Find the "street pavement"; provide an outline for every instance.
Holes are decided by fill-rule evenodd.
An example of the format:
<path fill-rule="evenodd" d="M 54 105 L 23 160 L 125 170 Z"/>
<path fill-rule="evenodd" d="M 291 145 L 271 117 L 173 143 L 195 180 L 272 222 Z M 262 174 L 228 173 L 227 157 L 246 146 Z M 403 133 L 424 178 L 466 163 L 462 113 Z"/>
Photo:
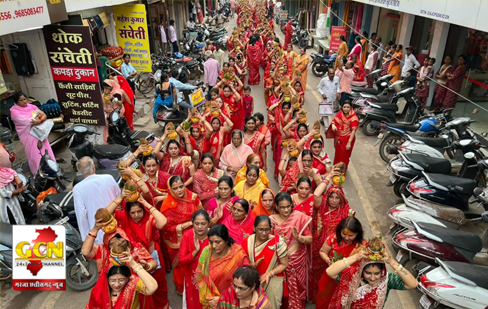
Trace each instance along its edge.
<path fill-rule="evenodd" d="M 391 188 L 385 186 L 388 181 L 389 174 L 386 170 L 386 165 L 381 159 L 378 153 L 378 147 L 374 145 L 377 137 L 367 137 L 359 130 L 344 186 L 346 196 L 352 209 L 356 211 L 356 217 L 362 222 L 366 238 L 381 235 L 388 244 L 391 237 L 386 235 L 391 223 L 387 216 L 387 210 L 396 204 L 401 202 L 394 194 Z M 90 291 L 76 292 L 69 290 L 62 292 L 36 292 L 32 291 L 18 292 L 11 289 L 11 282 L 1 282 L 1 308 L 49 309 L 80 308 L 85 308 L 90 296 Z M 418 301 L 421 295 L 417 289 L 412 291 L 392 291 L 384 308 L 389 309 L 406 309 L 421 308 Z M 321 97 L 315 90 L 321 79 L 316 77 L 309 70 L 307 90 L 305 94 L 305 108 L 307 112 L 308 123 L 311 124 L 318 120 L 318 103 Z M 157 136 L 162 135 L 159 127 L 153 122 L 150 110 L 151 106 L 146 98 L 140 98 L 138 102 L 140 118 L 135 121 L 135 129 L 149 131 Z M 251 86 L 255 104 L 255 112 L 260 112 L 266 115 L 266 102 L 264 102 L 263 85 Z M 175 293 L 171 273 L 167 276 L 170 304 L 173 309 L 182 309 L 182 298 Z M 54 149 L 56 156 L 64 158 L 68 163 L 61 166 L 71 172 L 73 171 L 69 163 L 71 153 L 62 145 Z M 276 193 L 279 187 L 271 172 L 275 163 L 269 154 L 268 159 L 268 177 L 271 182 L 270 186 Z M 333 140 L 325 140 L 325 147 L 329 156 L 333 159 L 334 153 Z M 235 20 L 231 20 L 226 26 L 230 33 L 235 25 Z M 278 26 L 275 33 L 283 42 L 283 34 Z M 307 309 L 315 308 L 315 304 L 308 304 Z M 314 49 L 308 49 L 307 54 L 314 53 Z M 17 146 L 17 150 L 21 156 L 21 146 Z M 271 148 L 267 151 L 271 154 Z"/>

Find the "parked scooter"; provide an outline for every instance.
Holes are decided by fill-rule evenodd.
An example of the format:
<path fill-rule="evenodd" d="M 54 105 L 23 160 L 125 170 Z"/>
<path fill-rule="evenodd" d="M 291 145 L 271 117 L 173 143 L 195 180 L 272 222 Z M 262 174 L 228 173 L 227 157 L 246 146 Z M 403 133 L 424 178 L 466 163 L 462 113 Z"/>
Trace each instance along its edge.
<path fill-rule="evenodd" d="M 474 189 L 478 186 L 482 188 L 486 187 L 485 170 L 488 170 L 488 159 L 484 159 L 477 162 L 477 169 L 465 165 L 465 170 L 460 169 L 459 173 L 466 176 L 463 178 L 439 174 L 431 174 L 422 172 L 423 178 L 412 180 L 407 187 L 408 191 L 417 198 L 430 201 L 444 205 L 454 207 L 463 210 L 469 210 L 469 198 L 473 195 Z"/>
<path fill-rule="evenodd" d="M 66 283 L 68 287 L 75 291 L 84 291 L 93 287 L 96 283 L 98 279 L 98 270 L 95 260 L 87 260 L 81 253 L 83 242 L 79 233 L 75 228 L 68 223 L 68 219 L 59 217 L 56 221 L 49 222 L 53 225 L 63 225 L 66 230 Z M 0 232 L 2 236 L 0 240 L 0 277 L 2 281 L 10 278 L 12 274 L 13 259 L 12 252 L 13 248 L 12 233 L 12 225 L 3 222 L 0 226 Z M 57 212 L 56 209 L 51 209 L 52 212 Z"/>
<path fill-rule="evenodd" d="M 140 138 L 144 138 L 151 142 L 153 141 L 153 135 L 145 131 L 134 131 L 130 129 L 125 118 L 120 116 L 120 108 L 115 108 L 110 114 L 108 118 L 108 125 L 109 141 L 115 144 L 123 145 L 132 147 L 134 151 L 139 145 L 138 142 Z"/>
<path fill-rule="evenodd" d="M 419 272 L 418 279 L 420 283 L 417 288 L 424 294 L 420 299 L 420 303 L 424 309 L 430 309 L 435 307 L 440 304 L 453 308 L 462 309 L 485 309 L 488 304 L 488 266 L 472 265 L 464 263 L 443 261 L 437 258 L 436 263 L 440 266 L 434 269 L 431 267 L 423 267 Z"/>
<path fill-rule="evenodd" d="M 361 93 L 373 95 L 378 95 L 388 88 L 389 83 L 391 79 L 393 79 L 394 75 L 388 74 L 386 74 L 375 80 L 373 84 L 373 88 L 359 87 L 352 87 L 351 98 L 359 98 Z M 379 74 L 383 71 L 382 69 L 378 69 L 369 73 L 366 77 L 371 76 L 375 76 Z"/>
<path fill-rule="evenodd" d="M 448 175 L 451 173 L 452 167 L 450 160 L 443 158 L 434 158 L 419 154 L 408 154 L 400 153 L 398 159 L 391 160 L 386 169 L 391 172 L 390 180 L 387 185 L 389 187 L 393 186 L 394 192 L 400 198 L 402 194 L 408 196 L 407 186 L 410 181 L 416 178 L 421 177 L 423 172 L 430 173 L 434 173 Z M 464 155 L 464 161 L 459 171 L 456 176 L 462 178 L 470 178 L 467 176 L 481 177 L 485 177 L 477 172 L 478 170 L 477 160 L 482 159 L 484 155 L 479 151 L 483 146 L 476 140 L 462 140 L 451 143 L 450 149 L 459 149 Z"/>
<path fill-rule="evenodd" d="M 86 138 L 87 135 L 99 134 L 91 128 L 87 126 L 79 124 L 74 124 L 63 131 L 70 134 L 68 138 L 68 147 L 72 155 L 71 163 L 76 170 L 76 164 L 80 158 L 87 156 L 96 157 L 98 164 L 98 168 L 111 169 L 115 169 L 118 161 L 126 158 L 132 154 L 130 146 L 114 144 L 104 145 L 95 145 Z"/>
<path fill-rule="evenodd" d="M 421 111 L 421 102 L 414 96 L 415 88 L 411 87 L 403 90 L 393 95 L 390 103 L 369 103 L 369 107 L 367 107 L 360 109 L 359 114 L 364 119 L 360 124 L 365 135 L 370 136 L 377 135 L 380 128 L 380 123 L 385 122 L 396 123 L 396 113 L 398 109 L 397 103 L 401 97 L 407 101 L 407 109 L 404 122 L 408 124 L 412 124 L 416 122 L 420 115 Z"/>

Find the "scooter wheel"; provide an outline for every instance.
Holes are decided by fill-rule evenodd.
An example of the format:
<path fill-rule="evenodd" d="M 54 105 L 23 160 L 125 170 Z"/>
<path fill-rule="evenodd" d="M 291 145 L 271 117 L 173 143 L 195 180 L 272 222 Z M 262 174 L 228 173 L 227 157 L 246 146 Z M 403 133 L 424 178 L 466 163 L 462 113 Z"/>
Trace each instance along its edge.
<path fill-rule="evenodd" d="M 90 275 L 86 276 L 82 273 L 82 269 L 76 264 L 72 264 L 66 267 L 66 283 L 69 288 L 75 291 L 84 291 L 92 288 L 96 283 L 98 279 L 98 274 L 97 265 L 94 260 L 81 261 L 88 270 L 89 274 Z"/>
<path fill-rule="evenodd" d="M 373 136 L 378 135 L 379 128 L 374 127 L 372 124 L 372 120 L 370 118 L 369 120 L 365 120 L 363 124 L 362 125 L 363 133 L 367 136 Z"/>
<path fill-rule="evenodd" d="M 407 189 L 407 183 L 403 181 L 399 181 L 395 183 L 393 188 L 395 195 L 396 195 L 401 198 L 402 198 L 402 194 L 406 197 L 410 196 L 410 194 L 408 190 Z"/>
<path fill-rule="evenodd" d="M 380 144 L 379 148 L 379 152 L 381 159 L 387 163 L 396 155 L 393 155 L 389 154 L 387 150 L 390 145 L 400 145 L 402 142 L 402 138 L 395 134 L 391 134 L 391 133 L 385 136 L 384 136 Z"/>

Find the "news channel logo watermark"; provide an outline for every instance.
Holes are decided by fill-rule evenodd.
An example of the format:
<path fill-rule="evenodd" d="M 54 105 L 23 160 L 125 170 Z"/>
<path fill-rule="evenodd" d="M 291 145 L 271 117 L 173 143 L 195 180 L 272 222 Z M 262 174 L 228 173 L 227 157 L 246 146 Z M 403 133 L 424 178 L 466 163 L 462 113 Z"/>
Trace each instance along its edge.
<path fill-rule="evenodd" d="M 14 290 L 48 290 L 55 291 L 66 290 L 66 231 L 64 226 L 60 225 L 17 225 L 13 227 L 13 264 L 12 285 Z"/>

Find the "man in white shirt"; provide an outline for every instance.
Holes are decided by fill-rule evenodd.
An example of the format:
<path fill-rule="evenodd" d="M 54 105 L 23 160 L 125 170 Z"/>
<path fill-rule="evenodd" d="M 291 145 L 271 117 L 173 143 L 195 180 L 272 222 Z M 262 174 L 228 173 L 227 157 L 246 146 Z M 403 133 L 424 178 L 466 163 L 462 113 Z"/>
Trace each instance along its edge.
<path fill-rule="evenodd" d="M 167 38 L 165 30 L 164 21 L 165 20 L 161 19 L 160 29 L 161 41 L 161 46 L 162 52 L 164 55 L 167 49 Z"/>
<path fill-rule="evenodd" d="M 221 45 L 220 43 L 216 43 L 216 48 L 214 52 L 213 51 L 214 57 L 219 63 L 220 67 L 220 69 L 222 69 L 223 65 L 223 64 L 225 61 L 225 52 L 222 50 Z"/>
<path fill-rule="evenodd" d="M 74 186 L 73 190 L 74 206 L 81 238 L 85 240 L 89 232 L 95 224 L 95 214 L 99 208 L 105 208 L 116 198 L 120 195 L 120 189 L 114 179 L 111 175 L 95 175 L 95 166 L 92 158 L 88 157 L 82 157 L 77 164 L 78 171 L 84 176 L 84 180 Z M 103 244 L 103 232 L 99 232 L 94 244 Z"/>
<path fill-rule="evenodd" d="M 402 70 L 401 75 L 402 78 L 405 78 L 409 76 L 410 70 L 414 69 L 418 69 L 420 67 L 420 63 L 418 62 L 416 58 L 413 54 L 413 48 L 412 46 L 408 46 L 406 50 L 406 53 Z"/>
<path fill-rule="evenodd" d="M 193 31 L 195 28 L 195 23 L 193 18 L 191 18 L 187 21 L 186 26 L 186 28 L 191 31 Z"/>
<path fill-rule="evenodd" d="M 178 44 L 177 39 L 176 32 L 174 28 L 175 22 L 174 20 L 170 20 L 168 30 L 169 39 L 172 45 L 173 51 L 175 53 L 179 52 Z"/>
<path fill-rule="evenodd" d="M 324 126 L 326 132 L 330 123 L 329 116 L 333 116 L 334 112 L 334 104 L 340 96 L 340 88 L 339 77 L 335 76 L 335 72 L 333 68 L 329 68 L 328 75 L 321 80 L 317 88 L 318 92 L 321 94 L 323 101 L 319 105 L 319 115 L 323 117 L 321 121 Z"/>

